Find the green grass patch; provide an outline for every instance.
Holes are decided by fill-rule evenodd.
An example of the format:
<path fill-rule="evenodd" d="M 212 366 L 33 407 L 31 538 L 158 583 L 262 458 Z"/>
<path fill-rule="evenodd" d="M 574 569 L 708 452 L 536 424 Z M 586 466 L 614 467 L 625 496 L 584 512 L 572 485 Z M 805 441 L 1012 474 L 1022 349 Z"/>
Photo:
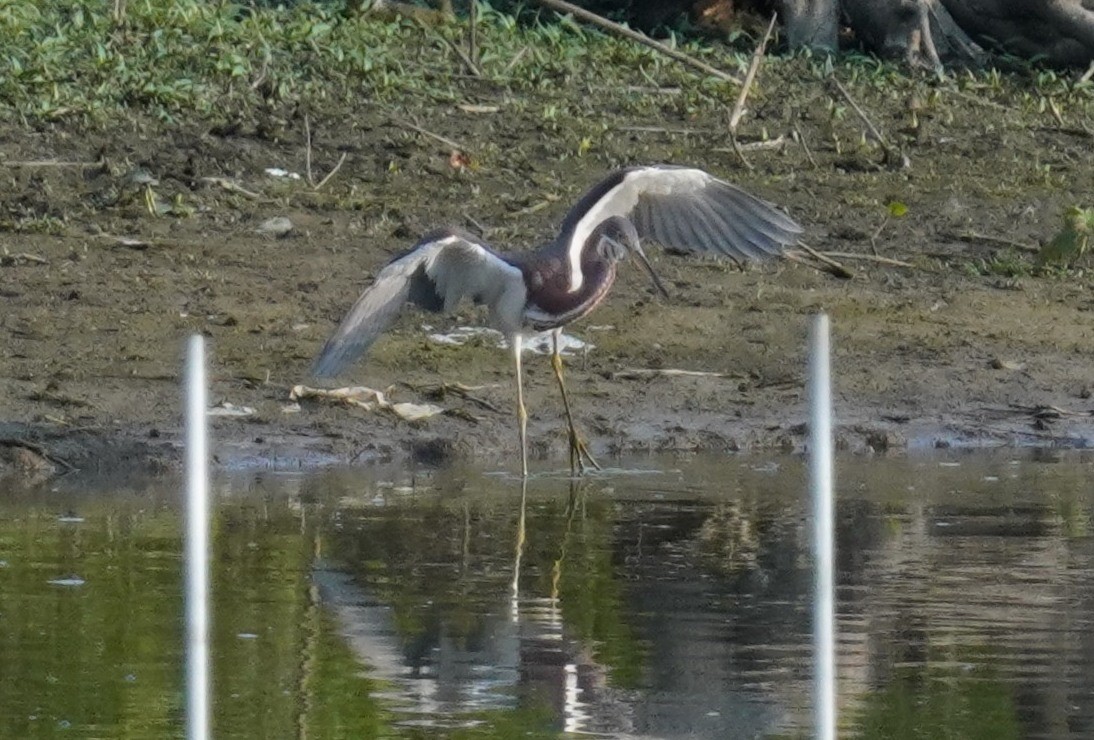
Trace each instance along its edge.
<path fill-rule="evenodd" d="M 520 19 L 481 5 L 478 29 L 481 79 L 474 81 L 455 48 L 466 48 L 466 18 L 436 26 L 372 15 L 347 16 L 338 5 L 305 2 L 271 7 L 213 0 L 130 0 L 120 19 L 113 16 L 113 4 L 94 0 L 48 0 L 38 3 L 0 0 L 0 118 L 30 122 L 71 119 L 105 122 L 125 111 L 148 113 L 167 120 L 190 115 L 216 116 L 294 101 L 316 105 L 367 102 L 408 106 L 486 97 L 536 95 L 545 119 L 573 117 L 557 100 L 574 99 L 574 87 L 596 96 L 585 104 L 628 114 L 664 108 L 667 99 L 643 93 L 643 89 L 679 87 L 670 104 L 685 117 L 723 111 L 736 97 L 736 86 L 703 75 L 650 49 L 549 13 Z M 1046 70 L 1004 75 L 996 71 L 931 76 L 909 75 L 898 65 L 854 53 L 837 59 L 805 53 L 790 57 L 768 57 L 749 106 L 763 103 L 773 82 L 815 84 L 834 73 L 860 94 L 890 98 L 928 89 L 927 108 L 939 107 L 938 91 L 995 98 L 1034 114 L 1052 109 L 1064 115 L 1090 110 L 1094 86 Z M 671 37 L 669 42 L 729 73 L 742 73 L 752 42 L 741 37 L 736 45 Z"/>
<path fill-rule="evenodd" d="M 87 0 L 33 4 L 1 0 L 0 11 L 0 53 L 3 57 L 0 86 L 5 115 L 32 121 L 81 116 L 101 121 L 117 111 L 140 109 L 169 119 L 182 113 L 208 114 L 293 99 L 390 102 L 418 95 L 441 101 L 458 96 L 456 82 L 466 81 L 467 73 L 452 46 L 464 44 L 465 24 L 457 23 L 429 28 L 411 20 L 394 21 L 373 16 L 346 17 L 329 6 L 306 3 L 270 8 L 207 0 L 137 1 L 128 3 L 123 19 L 112 17 L 111 4 Z M 524 24 L 484 6 L 480 19 L 481 78 L 496 88 L 518 91 L 548 91 L 590 78 L 624 84 L 675 84 L 695 77 L 656 52 L 569 22 Z M 691 45 L 688 53 L 709 57 L 713 52 Z M 724 83 L 698 82 L 718 90 Z"/>

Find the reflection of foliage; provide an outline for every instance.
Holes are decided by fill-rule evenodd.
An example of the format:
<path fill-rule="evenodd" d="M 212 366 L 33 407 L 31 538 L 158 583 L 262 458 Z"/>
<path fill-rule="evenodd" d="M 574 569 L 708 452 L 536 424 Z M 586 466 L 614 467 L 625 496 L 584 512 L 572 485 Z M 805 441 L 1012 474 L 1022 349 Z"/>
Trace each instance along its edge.
<path fill-rule="evenodd" d="M 389 721 L 371 694 L 382 687 L 362 675 L 360 665 L 337 633 L 330 617 L 324 614 L 319 617 L 314 656 L 314 673 L 306 679 L 309 689 L 304 700 L 306 710 L 301 724 L 306 737 L 331 738 L 360 738 L 379 737 Z"/>
<path fill-rule="evenodd" d="M 392 607 L 396 628 L 408 645 L 443 624 L 446 637 L 463 646 L 478 637 L 488 616 L 496 614 L 508 600 L 519 507 L 497 505 L 498 497 L 484 498 L 409 500 L 394 506 L 340 514 L 340 527 L 329 549 L 356 575 L 359 582 Z M 591 644 L 595 661 L 609 668 L 609 682 L 626 688 L 640 681 L 644 651 L 631 626 L 625 622 L 622 585 L 616 580 L 612 557 L 614 510 L 608 501 L 582 498 L 570 501 L 553 497 L 528 504 L 522 574 L 532 576 L 521 589 L 545 598 L 553 592 L 552 579 L 557 578 L 557 591 L 565 623 L 571 634 Z"/>
<path fill-rule="evenodd" d="M 780 549 L 772 545 L 795 535 L 787 525 L 783 504 L 766 498 L 746 495 L 741 498 L 725 501 L 715 506 L 703 521 L 697 532 L 696 547 L 705 565 L 723 576 L 768 576 L 771 570 L 786 567 L 785 563 L 774 562 L 770 558 Z"/>
<path fill-rule="evenodd" d="M 179 548 L 171 515 L 153 511 L 126 514 L 82 512 L 85 522 L 59 525 L 53 512 L 21 511 L 14 517 L 0 515 L 0 554 L 6 563 L 0 570 L 0 668 L 0 737 L 51 736 L 65 726 L 82 735 L 81 727 L 96 726 L 97 734 L 148 736 L 167 736 L 177 708 L 180 654 L 177 616 L 182 606 L 177 565 Z M 73 589 L 49 585 L 46 580 L 71 575 L 85 579 L 84 585 Z"/>
<path fill-rule="evenodd" d="M 610 669 L 607 678 L 611 685 L 623 688 L 636 686 L 641 678 L 645 652 L 631 625 L 625 621 L 622 583 L 616 578 L 613 560 L 614 528 L 617 522 L 615 509 L 610 502 L 590 491 L 575 491 L 564 506 L 559 498 L 529 510 L 529 544 L 525 554 L 528 571 L 541 574 L 534 587 L 541 596 L 557 595 L 568 632 L 589 644 L 595 661 Z"/>
<path fill-rule="evenodd" d="M 989 669 L 979 668 L 969 672 L 950 667 L 934 667 L 928 658 L 926 664 L 899 668 L 885 686 L 867 696 L 856 725 L 859 729 L 858 736 L 866 739 L 883 738 L 894 740 L 921 738 L 967 740 L 1003 740 L 1020 737 L 1022 733 L 1010 689 L 996 678 Z M 972 664 L 982 666 L 989 662 L 989 656 L 979 655 L 967 656 Z M 948 666 L 965 662 L 957 656 L 943 662 Z"/>
<path fill-rule="evenodd" d="M 733 500 L 716 506 L 710 516 L 703 521 L 698 533 L 700 550 L 703 555 L 713 559 L 716 568 L 728 574 L 750 569 L 756 566 L 760 545 L 760 538 L 753 512 L 743 510 L 740 500 Z"/>
<path fill-rule="evenodd" d="M 473 738 L 477 740 L 508 740 L 515 738 L 534 740 L 560 737 L 558 731 L 545 729 L 553 724 L 554 712 L 546 705 L 533 702 L 529 705 L 503 711 L 493 711 L 480 717 L 486 724 L 472 728 L 447 732 L 445 736 L 457 740 L 463 738 Z M 436 729 L 419 735 L 423 738 L 437 737 Z"/>
<path fill-rule="evenodd" d="M 181 521 L 176 511 L 156 508 L 144 497 L 131 502 L 80 505 L 83 522 L 59 525 L 53 512 L 21 511 L 15 519 L 0 514 L 0 552 L 9 565 L 0 568 L 0 686 L 0 738 L 51 735 L 63 726 L 79 736 L 168 737 L 181 729 L 182 667 Z M 308 677 L 304 666 L 311 552 L 300 532 L 299 518 L 283 499 L 218 507 L 214 523 L 212 647 L 214 727 L 217 736 L 294 736 L 305 705 L 297 700 Z M 379 714 L 354 675 L 361 669 L 336 656 L 336 638 L 327 633 L 318 643 L 310 668 L 319 679 L 306 720 L 321 728 L 338 724 L 363 730 L 345 736 L 374 737 Z M 71 574 L 85 578 L 85 585 L 72 589 L 47 584 L 47 579 Z M 317 732 L 315 736 L 338 737 L 337 733 Z M 342 710 L 352 707 L 352 718 Z"/>
<path fill-rule="evenodd" d="M 1058 495 L 1054 497 L 1055 512 L 1060 524 L 1063 535 L 1069 538 L 1079 538 L 1086 537 L 1090 532 L 1090 513 L 1083 503 L 1074 496 L 1072 491 L 1072 495 Z"/>
<path fill-rule="evenodd" d="M 513 556 L 513 539 L 505 533 L 515 532 L 517 507 L 496 508 L 475 505 L 465 514 L 462 508 L 440 500 L 410 502 L 373 510 L 339 512 L 340 528 L 332 533 L 330 550 L 361 583 L 392 607 L 397 631 L 407 643 L 430 631 L 440 619 L 444 621 L 447 636 L 462 647 L 475 636 L 484 615 L 497 611 L 507 596 Z"/>
<path fill-rule="evenodd" d="M 594 519 L 582 519 L 560 573 L 560 595 L 565 622 L 581 639 L 593 642 L 593 654 L 597 662 L 610 668 L 608 679 L 612 685 L 623 688 L 636 686 L 641 678 L 645 652 L 632 627 L 624 618 L 626 608 L 623 602 L 622 584 L 615 576 L 612 560 L 612 517 L 605 516 Z M 602 514 L 610 514 L 611 508 L 606 506 L 601 509 Z"/>

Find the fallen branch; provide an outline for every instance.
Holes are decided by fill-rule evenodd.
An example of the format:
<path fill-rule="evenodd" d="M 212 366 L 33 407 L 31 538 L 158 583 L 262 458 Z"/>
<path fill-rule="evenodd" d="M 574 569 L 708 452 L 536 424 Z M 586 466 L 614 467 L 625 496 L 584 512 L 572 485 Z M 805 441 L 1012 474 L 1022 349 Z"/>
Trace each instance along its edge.
<path fill-rule="evenodd" d="M 621 126 L 617 126 L 616 130 L 627 132 L 646 133 L 661 133 L 679 135 L 713 135 L 715 131 L 708 129 L 700 129 L 677 127 L 645 126 L 644 125 L 625 125 Z"/>
<path fill-rule="evenodd" d="M 957 234 L 956 238 L 961 241 L 970 243 L 981 242 L 1003 246 L 1030 253 L 1040 253 L 1041 249 L 1039 246 L 1031 245 L 1000 237 L 970 231 Z"/>
<path fill-rule="evenodd" d="M 780 134 L 777 138 L 740 144 L 736 147 L 741 151 L 753 151 L 764 150 L 781 149 L 786 146 L 786 138 Z M 723 153 L 736 150 L 724 147 L 712 148 L 712 151 Z"/>
<path fill-rule="evenodd" d="M 745 103 L 752 86 L 777 19 L 777 13 L 773 13 L 771 19 L 764 35 L 754 51 L 742 86 L 730 116 L 728 125 L 731 136 L 735 137 L 737 128 L 745 110 Z"/>
<path fill-rule="evenodd" d="M 1084 83 L 1094 78 L 1094 60 L 1092 60 L 1089 66 L 1085 72 L 1078 78 L 1078 83 Z"/>
<path fill-rule="evenodd" d="M 93 162 L 75 161 L 41 160 L 27 161 L 14 160 L 16 161 L 6 161 L 0 162 L 3 166 L 16 168 L 27 167 L 81 167 L 85 168 L 96 167 L 101 167 L 104 163 L 100 161 Z"/>
<path fill-rule="evenodd" d="M 825 251 L 818 254 L 833 258 L 845 259 L 872 262 L 885 265 L 912 269 L 916 269 L 916 265 L 905 261 L 871 254 L 852 253 L 835 251 Z"/>
<path fill-rule="evenodd" d="M 1038 132 L 1055 133 L 1073 136 L 1081 138 L 1094 138 L 1094 129 L 1062 126 L 1036 126 L 1031 129 Z"/>
<path fill-rule="evenodd" d="M 481 407 L 490 411 L 501 414 L 505 412 L 494 404 L 473 394 L 473 391 L 491 387 L 487 385 L 470 386 L 460 383 L 443 383 L 438 385 L 420 386 L 405 382 L 401 384 L 412 390 L 442 400 L 447 393 L 452 393 Z"/>
<path fill-rule="evenodd" d="M 147 240 L 137 238 L 115 235 L 104 232 L 100 232 L 94 235 L 98 238 L 105 239 L 112 241 L 115 245 L 139 251 L 144 251 L 153 245 Z"/>
<path fill-rule="evenodd" d="M 523 208 L 517 211 L 508 214 L 503 218 L 513 219 L 533 214 L 550 206 L 559 200 L 559 196 L 555 195 L 547 195 L 544 199 Z"/>
<path fill-rule="evenodd" d="M 517 52 L 507 64 L 503 70 L 503 75 L 507 75 L 512 69 L 530 50 L 530 46 L 525 46 Z"/>
<path fill-rule="evenodd" d="M 1014 413 L 1024 413 L 1039 418 L 1059 418 L 1067 416 L 1080 417 L 1094 416 L 1094 410 L 1082 411 L 1076 411 L 1064 408 L 1054 405 L 1047 405 L 1027 406 L 1013 403 L 1008 405 L 1008 409 Z"/>
<path fill-rule="evenodd" d="M 410 121 L 392 117 L 391 120 L 398 125 L 412 130 L 431 138 L 452 148 L 457 149 L 463 152 L 469 152 L 468 148 L 458 142 L 428 130 Z"/>
<path fill-rule="evenodd" d="M 738 78 L 703 62 L 689 55 L 665 45 L 627 27 L 611 21 L 591 12 L 562 0 L 536 0 L 540 4 L 562 13 L 567 13 L 606 30 L 651 48 L 677 61 L 684 63 L 718 79 L 740 85 L 742 81 Z"/>
<path fill-rule="evenodd" d="M 21 253 L 0 255 L 0 264 L 6 266 L 15 264 L 20 261 L 41 264 L 48 264 L 48 260 L 38 255 L 24 252 Z"/>
<path fill-rule="evenodd" d="M 800 130 L 796 127 L 792 129 L 795 139 L 802 147 L 809 161 L 814 169 L 820 168 L 818 164 L 812 153 L 812 152 Z"/>
<path fill-rule="evenodd" d="M 474 60 L 475 50 L 476 46 L 474 24 L 474 16 L 471 20 L 472 36 L 470 44 L 471 56 L 455 43 L 439 33 L 431 34 L 438 38 L 455 54 L 456 54 L 472 76 L 478 78 L 482 76 L 482 72 Z M 432 32 L 432 28 L 426 23 L 419 19 L 415 19 L 422 28 L 428 32 Z M 472 8 L 475 8 L 475 2 L 471 1 Z"/>
<path fill-rule="evenodd" d="M 842 84 L 834 76 L 831 80 L 837 90 L 851 107 L 860 119 L 866 126 L 871 135 L 883 149 L 886 163 L 892 165 L 899 162 L 901 166 L 906 168 L 909 164 L 908 159 L 893 146 L 875 125 Z"/>
<path fill-rule="evenodd" d="M 699 377 L 722 378 L 737 378 L 744 377 L 743 375 L 708 371 L 698 371 L 670 368 L 652 368 L 648 369 L 636 368 L 629 368 L 611 372 L 611 379 L 642 379 L 654 377 Z"/>
<path fill-rule="evenodd" d="M 340 169 L 348 157 L 348 152 L 343 152 L 338 162 L 330 172 L 317 184 L 313 187 L 316 191 L 320 190 Z"/>
<path fill-rule="evenodd" d="M 309 116 L 305 114 L 304 122 L 306 138 L 306 148 L 305 152 L 306 166 L 306 178 L 309 184 L 314 188 L 315 184 L 312 173 L 311 164 L 311 159 L 312 141 Z"/>
<path fill-rule="evenodd" d="M 306 138 L 306 149 L 305 153 L 306 163 L 306 179 L 313 189 L 317 191 L 323 187 L 340 169 L 349 154 L 344 151 L 339 161 L 331 171 L 320 181 L 316 183 L 313 177 L 311 162 L 312 158 L 312 141 L 309 117 L 306 113 L 304 121 Z"/>
<path fill-rule="evenodd" d="M 728 125 L 730 140 L 733 151 L 748 170 L 753 170 L 752 165 L 744 155 L 744 150 L 737 138 L 737 129 L 745 110 L 745 103 L 753 84 L 777 18 L 777 13 L 774 13 L 764 35 L 754 51 L 742 86 L 729 118 Z"/>
<path fill-rule="evenodd" d="M 790 260 L 816 269 L 826 271 L 840 278 L 849 279 L 854 277 L 854 273 L 839 262 L 816 251 L 803 242 L 799 242 L 798 246 L 807 254 L 824 265 L 823 268 L 804 258 L 801 253 L 795 250 L 784 252 L 785 257 Z"/>
<path fill-rule="evenodd" d="M 206 183 L 218 186 L 229 192 L 242 195 L 250 199 L 259 200 L 263 200 L 263 196 L 257 193 L 248 190 L 236 183 L 225 178 L 213 176 L 199 178 L 200 181 Z"/>
<path fill-rule="evenodd" d="M 470 0 L 469 7 L 469 37 L 468 42 L 469 46 L 468 55 L 472 71 L 481 76 L 478 66 L 479 50 L 477 25 L 478 25 L 478 0 Z"/>

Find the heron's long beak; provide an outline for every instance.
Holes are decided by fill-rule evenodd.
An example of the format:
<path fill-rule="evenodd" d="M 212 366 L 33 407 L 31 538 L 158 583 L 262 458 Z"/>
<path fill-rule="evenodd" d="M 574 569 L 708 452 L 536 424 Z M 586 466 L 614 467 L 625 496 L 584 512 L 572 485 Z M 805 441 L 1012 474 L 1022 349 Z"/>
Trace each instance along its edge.
<path fill-rule="evenodd" d="M 635 241 L 632 247 L 640 262 L 650 276 L 655 287 L 665 298 L 669 298 L 669 294 L 657 275 L 647 257 L 639 244 Z"/>

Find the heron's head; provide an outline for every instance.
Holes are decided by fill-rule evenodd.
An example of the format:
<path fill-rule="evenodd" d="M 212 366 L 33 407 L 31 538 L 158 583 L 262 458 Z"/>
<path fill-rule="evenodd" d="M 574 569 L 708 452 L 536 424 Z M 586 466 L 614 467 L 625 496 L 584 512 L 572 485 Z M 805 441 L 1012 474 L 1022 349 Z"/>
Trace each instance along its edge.
<path fill-rule="evenodd" d="M 629 219 L 619 216 L 611 216 L 602 223 L 594 235 L 596 252 L 599 257 L 614 263 L 622 260 L 630 253 L 634 253 L 651 278 L 654 285 L 663 296 L 668 297 L 668 294 L 641 247 L 641 241 L 634 225 Z"/>

